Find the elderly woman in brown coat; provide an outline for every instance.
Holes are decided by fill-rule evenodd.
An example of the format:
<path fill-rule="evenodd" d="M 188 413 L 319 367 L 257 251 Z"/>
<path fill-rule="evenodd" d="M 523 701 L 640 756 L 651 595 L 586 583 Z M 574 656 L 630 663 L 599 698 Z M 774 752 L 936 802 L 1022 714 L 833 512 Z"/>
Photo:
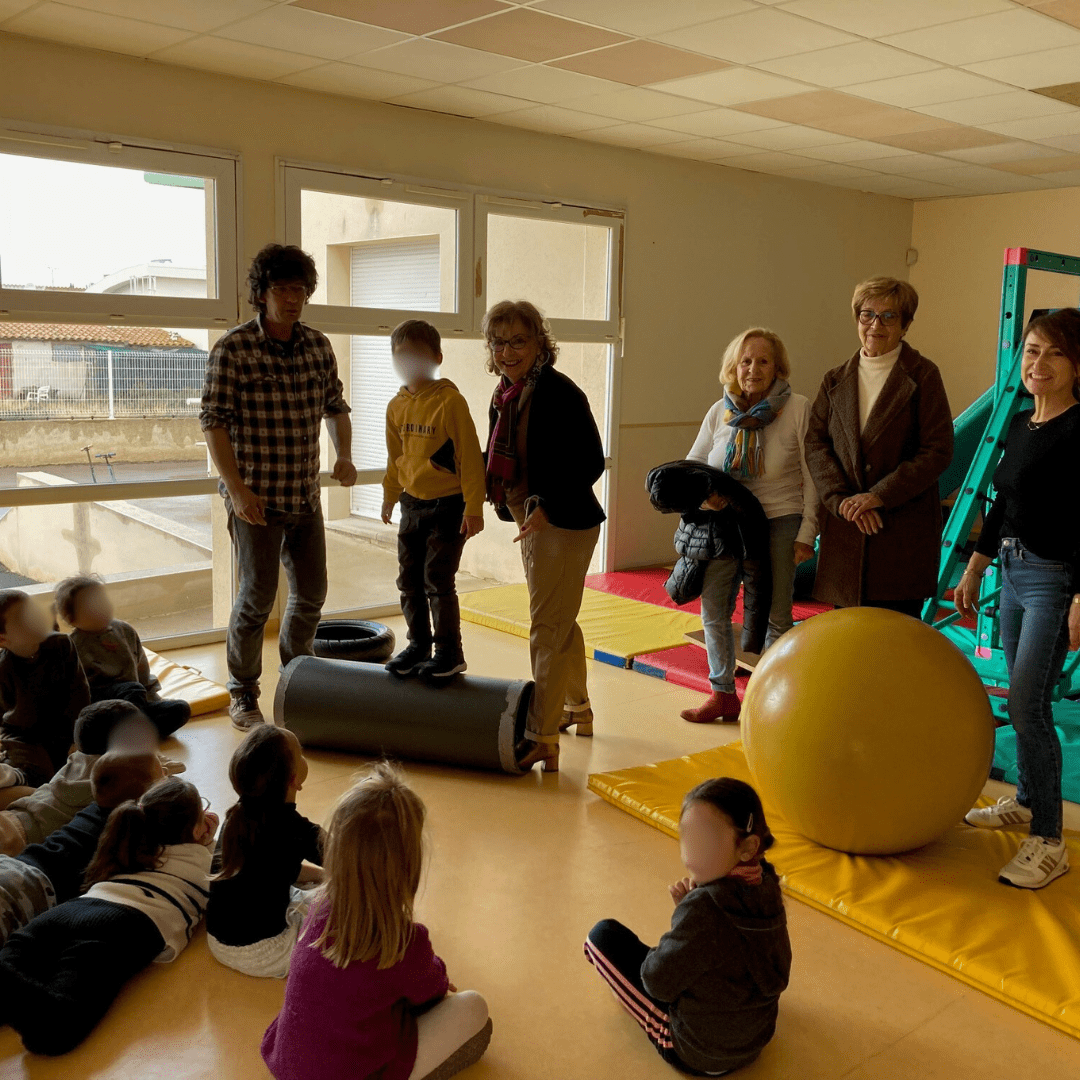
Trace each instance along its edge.
<path fill-rule="evenodd" d="M 822 502 L 819 558 L 814 598 L 838 606 L 869 606 L 887 608 L 920 617 L 924 601 L 935 591 L 939 565 L 942 519 L 937 479 L 952 460 L 953 431 L 950 407 L 938 368 L 903 340 L 918 307 L 918 294 L 908 283 L 879 276 L 861 283 L 854 292 L 852 307 L 862 347 L 850 360 L 826 373 L 811 412 L 805 443 L 806 462 Z"/>

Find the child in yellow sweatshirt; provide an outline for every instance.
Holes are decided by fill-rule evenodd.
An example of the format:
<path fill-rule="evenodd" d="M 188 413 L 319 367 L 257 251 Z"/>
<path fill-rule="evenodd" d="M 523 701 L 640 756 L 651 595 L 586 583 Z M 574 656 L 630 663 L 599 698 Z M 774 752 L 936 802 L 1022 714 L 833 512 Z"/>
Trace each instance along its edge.
<path fill-rule="evenodd" d="M 401 677 L 416 674 L 433 681 L 445 680 L 466 669 L 460 634 L 460 614 L 455 579 L 465 541 L 483 530 L 483 505 L 486 495 L 485 463 L 467 402 L 451 381 L 437 377 L 442 358 L 440 332 L 423 320 L 406 320 L 392 331 L 391 344 L 395 369 L 405 384 L 388 405 L 386 427 L 388 458 L 381 520 L 389 525 L 394 504 L 400 500 L 401 514 L 398 537 L 400 602 L 408 627 L 408 646 L 385 665 L 387 670 Z"/>

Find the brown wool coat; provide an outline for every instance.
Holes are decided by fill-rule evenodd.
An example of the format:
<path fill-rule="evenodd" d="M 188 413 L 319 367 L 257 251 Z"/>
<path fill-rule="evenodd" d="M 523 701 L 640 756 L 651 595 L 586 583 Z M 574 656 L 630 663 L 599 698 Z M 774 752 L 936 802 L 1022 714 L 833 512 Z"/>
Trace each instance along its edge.
<path fill-rule="evenodd" d="M 861 433 L 859 429 L 858 353 L 844 364 L 827 372 L 811 411 L 805 443 L 806 462 L 821 498 L 820 549 L 814 595 L 821 602 L 844 606 L 923 599 L 935 592 L 939 564 L 942 521 L 937 479 L 952 460 L 953 428 L 949 404 L 938 367 L 905 342 Z M 883 530 L 870 537 L 839 516 L 839 505 L 846 497 L 870 490 L 882 500 Z"/>

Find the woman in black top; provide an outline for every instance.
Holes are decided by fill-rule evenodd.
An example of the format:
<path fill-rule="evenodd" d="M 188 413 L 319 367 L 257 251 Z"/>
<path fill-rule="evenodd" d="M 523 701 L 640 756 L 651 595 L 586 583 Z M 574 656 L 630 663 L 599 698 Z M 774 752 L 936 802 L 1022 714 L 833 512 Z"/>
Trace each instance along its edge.
<path fill-rule="evenodd" d="M 585 394 L 568 378 L 554 368 L 559 350 L 541 313 L 528 301 L 503 301 L 488 310 L 482 326 L 489 350 L 488 371 L 501 376 L 489 409 L 489 439 L 486 453 L 488 496 L 501 520 L 516 521 L 530 600 L 530 648 L 535 686 L 526 723 L 526 737 L 517 747 L 518 763 L 526 769 L 541 761 L 545 771 L 558 771 L 559 733 L 575 725 L 577 735 L 592 735 L 593 716 L 588 697 L 583 635 L 576 621 L 588 569 L 605 515 L 592 490 L 606 466 L 601 440 Z"/>
<path fill-rule="evenodd" d="M 1080 310 L 1065 309 L 1030 320 L 1023 339 L 1022 380 L 1036 401 L 1034 409 L 1014 416 L 994 479 L 997 496 L 984 521 L 980 538 L 955 593 L 955 607 L 969 618 L 977 612 L 981 578 L 988 565 L 1000 553 L 1002 586 L 998 612 L 1001 637 L 1009 674 L 1008 714 L 1016 732 L 1018 781 L 1016 797 L 1002 797 L 995 806 L 970 810 L 965 820 L 981 828 L 1030 824 L 1030 834 L 998 877 L 1004 883 L 1025 888 L 1041 888 L 1069 870 L 1067 849 L 1062 837 L 1061 746 L 1054 725 L 1051 698 L 1068 650 L 1080 647 L 1080 502 L 1075 491 L 1065 486 L 1080 459 Z"/>

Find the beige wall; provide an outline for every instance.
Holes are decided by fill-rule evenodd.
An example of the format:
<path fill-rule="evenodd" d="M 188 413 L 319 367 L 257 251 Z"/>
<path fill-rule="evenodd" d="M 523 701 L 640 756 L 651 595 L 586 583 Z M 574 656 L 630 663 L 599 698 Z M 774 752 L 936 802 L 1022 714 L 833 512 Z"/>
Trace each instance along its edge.
<path fill-rule="evenodd" d="M 158 419 L 84 419 L 0 420 L 0 466 L 25 468 L 61 464 L 88 464 L 84 446 L 115 451 L 119 461 L 134 462 L 178 461 L 203 461 L 206 457 L 205 441 L 195 417 L 163 417 Z M 105 470 L 104 461 L 94 461 L 95 468 Z"/>
<path fill-rule="evenodd" d="M 915 204 L 912 241 L 920 256 L 909 277 L 920 294 L 920 308 L 908 338 L 941 367 L 955 416 L 992 383 L 995 369 L 1004 249 L 1011 247 L 1026 247 L 1080 256 L 1080 188 L 919 202 Z M 1080 294 L 1080 278 L 1029 271 L 1025 318 L 1036 307 L 1076 305 Z"/>
<path fill-rule="evenodd" d="M 623 364 L 617 376 L 618 456 L 613 499 L 618 517 L 614 534 L 616 567 L 668 559 L 674 522 L 650 510 L 642 481 L 648 467 L 686 452 L 702 416 L 716 396 L 718 358 L 727 339 L 749 324 L 763 323 L 783 334 L 793 358 L 795 390 L 812 395 L 823 371 L 849 356 L 857 343 L 848 308 L 852 285 L 871 273 L 906 275 L 904 256 L 910 242 L 912 205 L 908 202 L 417 111 L 210 74 L 0 34 L 0 99 L 9 118 L 237 150 L 243 155 L 243 258 L 275 235 L 274 157 L 278 156 L 530 194 L 554 200 L 623 205 L 627 210 L 624 307 L 626 330 Z"/>

